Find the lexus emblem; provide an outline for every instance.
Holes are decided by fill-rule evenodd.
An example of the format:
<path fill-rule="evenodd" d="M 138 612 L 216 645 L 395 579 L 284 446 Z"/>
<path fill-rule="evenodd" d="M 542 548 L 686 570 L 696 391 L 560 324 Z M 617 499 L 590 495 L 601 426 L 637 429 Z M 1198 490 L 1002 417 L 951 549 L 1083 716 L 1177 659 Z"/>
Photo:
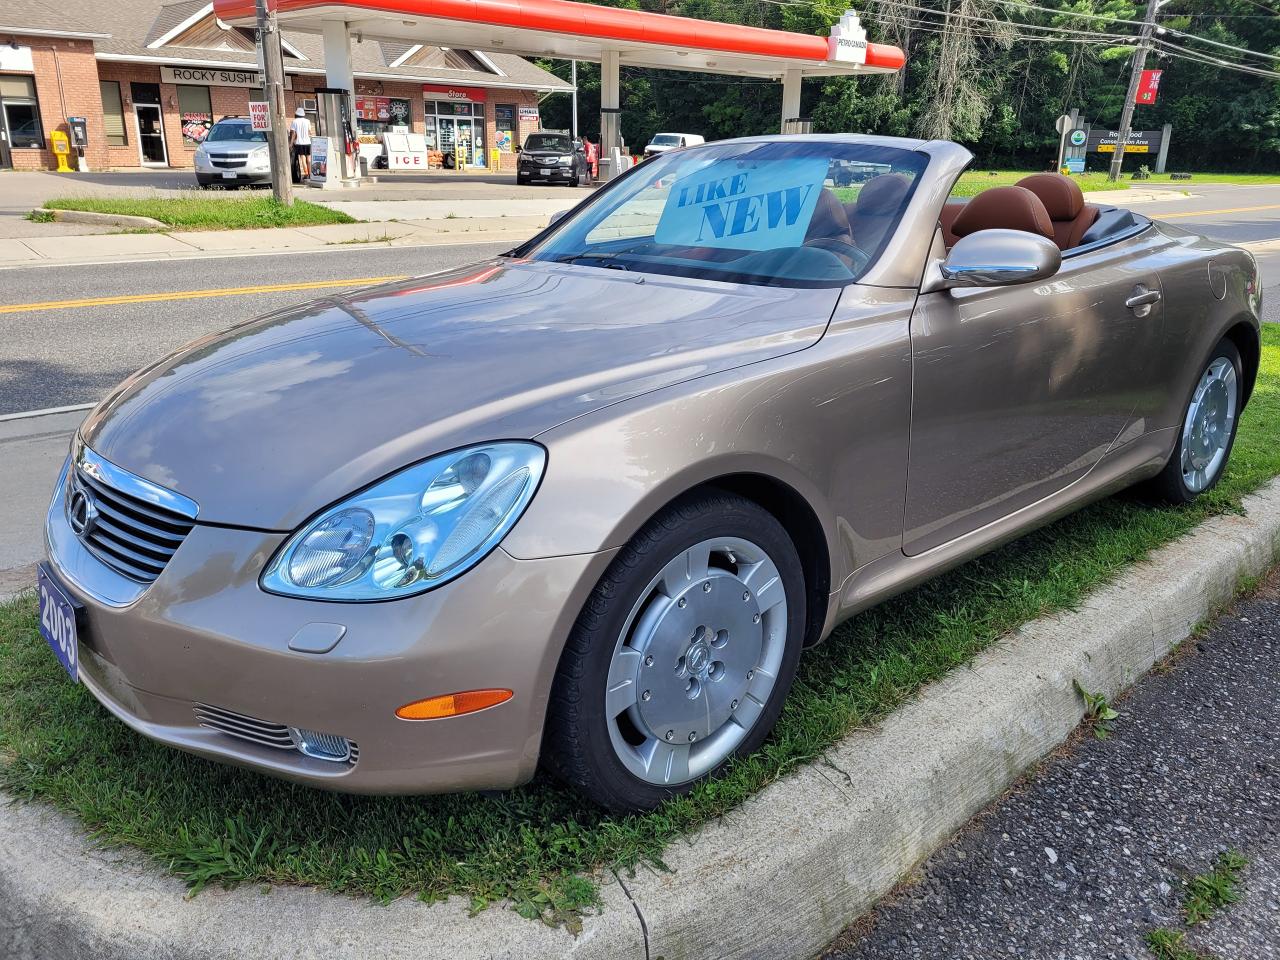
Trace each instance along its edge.
<path fill-rule="evenodd" d="M 72 530 L 78 537 L 83 538 L 90 533 L 97 519 L 97 509 L 92 501 L 83 489 L 75 488 L 68 503 L 67 515 L 69 524 Z"/>

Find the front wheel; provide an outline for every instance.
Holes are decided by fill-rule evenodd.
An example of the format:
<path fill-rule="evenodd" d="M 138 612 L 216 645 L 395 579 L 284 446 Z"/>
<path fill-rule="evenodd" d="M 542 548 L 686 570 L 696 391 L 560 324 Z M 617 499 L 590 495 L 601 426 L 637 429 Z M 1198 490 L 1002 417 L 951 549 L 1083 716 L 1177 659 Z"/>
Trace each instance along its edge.
<path fill-rule="evenodd" d="M 1177 443 L 1166 467 L 1149 483 L 1149 492 L 1160 499 L 1173 504 L 1187 504 L 1217 484 L 1225 470 L 1235 439 L 1240 411 L 1243 405 L 1241 357 L 1232 341 L 1224 339 L 1217 346 L 1202 371 L 1186 407 Z"/>
<path fill-rule="evenodd" d="M 805 628 L 805 582 L 795 546 L 778 520 L 753 502 L 715 490 L 682 498 L 649 522 L 615 558 L 581 612 L 565 648 L 554 683 L 544 743 L 546 764 L 560 777 L 603 806 L 616 811 L 651 809 L 721 771 L 730 759 L 757 750 L 777 721 L 797 666 Z"/>

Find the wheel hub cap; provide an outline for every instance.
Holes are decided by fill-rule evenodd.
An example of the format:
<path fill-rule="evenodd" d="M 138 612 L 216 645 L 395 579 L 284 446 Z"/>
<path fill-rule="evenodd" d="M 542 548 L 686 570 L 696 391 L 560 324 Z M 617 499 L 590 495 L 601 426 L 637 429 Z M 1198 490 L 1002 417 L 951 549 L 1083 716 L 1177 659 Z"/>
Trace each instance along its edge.
<path fill-rule="evenodd" d="M 786 645 L 786 595 L 776 566 L 761 548 L 738 537 L 703 541 L 671 560 L 638 599 L 615 648 L 605 696 L 611 741 L 616 753 L 632 773 L 653 784 L 677 784 L 702 776 L 730 755 L 754 725 L 772 691 Z"/>
<path fill-rule="evenodd" d="M 1191 492 L 1199 492 L 1211 485 L 1224 465 L 1234 426 L 1238 406 L 1236 373 L 1233 364 L 1220 356 L 1210 363 L 1197 386 L 1187 412 L 1182 435 L 1182 470 L 1184 483 Z"/>

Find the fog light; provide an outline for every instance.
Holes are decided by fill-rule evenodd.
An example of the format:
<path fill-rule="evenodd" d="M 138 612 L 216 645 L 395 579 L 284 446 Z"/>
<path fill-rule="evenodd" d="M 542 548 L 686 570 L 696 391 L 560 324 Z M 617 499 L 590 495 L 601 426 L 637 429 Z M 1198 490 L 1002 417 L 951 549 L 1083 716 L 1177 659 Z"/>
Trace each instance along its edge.
<path fill-rule="evenodd" d="M 317 759 L 335 762 L 345 762 L 351 757 L 351 744 L 345 737 L 298 728 L 291 727 L 290 732 L 299 751 L 305 755 Z"/>
<path fill-rule="evenodd" d="M 409 720 L 427 720 L 445 718 L 474 712 L 498 705 L 509 700 L 513 695 L 513 691 L 506 689 L 481 689 L 433 697 L 409 703 L 394 711 L 399 718 Z"/>

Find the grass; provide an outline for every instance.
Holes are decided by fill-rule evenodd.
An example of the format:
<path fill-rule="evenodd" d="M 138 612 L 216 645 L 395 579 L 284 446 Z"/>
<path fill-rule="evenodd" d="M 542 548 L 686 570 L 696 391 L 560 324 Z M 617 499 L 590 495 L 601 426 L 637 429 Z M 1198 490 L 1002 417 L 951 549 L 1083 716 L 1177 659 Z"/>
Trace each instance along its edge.
<path fill-rule="evenodd" d="M 1252 173 L 1205 173 L 1193 172 L 1191 181 L 1183 180 L 1173 181 L 1170 173 L 1159 174 L 1153 173 L 1147 183 L 1161 183 L 1172 182 L 1184 186 L 1189 186 L 1199 183 L 1225 183 L 1246 185 L 1257 184 L 1280 184 L 1280 174 Z"/>
<path fill-rule="evenodd" d="M 188 197 L 166 198 L 157 197 L 113 198 L 76 197 L 51 199 L 44 204 L 45 209 L 62 209 L 121 215 L 150 217 L 178 230 L 210 230 L 306 226 L 358 222 L 347 214 L 304 201 L 297 201 L 286 207 L 271 197 L 225 199 L 200 195 Z"/>
<path fill-rule="evenodd" d="M 132 845 L 190 884 L 299 883 L 386 899 L 408 894 L 431 900 L 457 893 L 477 907 L 508 897 L 525 916 L 572 923 L 577 913 L 595 902 L 596 888 L 585 877 L 594 869 L 660 865 L 665 845 L 735 808 L 748 796 L 822 753 L 853 728 L 872 723 L 1027 619 L 1078 604 L 1089 590 L 1211 515 L 1238 509 L 1241 496 L 1280 472 L 1280 328 L 1265 329 L 1263 368 L 1253 400 L 1242 421 L 1230 470 L 1216 490 L 1188 509 L 1153 509 L 1124 498 L 1106 500 L 856 617 L 806 658 L 775 733 L 757 754 L 734 765 L 726 777 L 647 815 L 609 816 L 544 779 L 508 793 L 417 798 L 361 798 L 324 793 L 201 760 L 151 743 L 112 719 L 83 688 L 69 683 L 37 632 L 31 598 L 0 606 L 0 787 L 18 797 L 46 802 L 77 817 L 104 843 Z"/>
<path fill-rule="evenodd" d="M 1238 902 L 1240 898 L 1239 887 L 1240 874 L 1248 861 L 1238 851 L 1230 850 L 1220 854 L 1212 870 L 1207 873 L 1193 876 L 1188 883 L 1188 890 L 1184 905 L 1184 917 L 1188 926 L 1206 922 L 1221 908 Z"/>
<path fill-rule="evenodd" d="M 1161 927 L 1149 932 L 1145 939 L 1151 952 L 1157 960 L 1215 960 L 1212 956 L 1187 946 L 1185 942 L 1185 933 Z"/>

